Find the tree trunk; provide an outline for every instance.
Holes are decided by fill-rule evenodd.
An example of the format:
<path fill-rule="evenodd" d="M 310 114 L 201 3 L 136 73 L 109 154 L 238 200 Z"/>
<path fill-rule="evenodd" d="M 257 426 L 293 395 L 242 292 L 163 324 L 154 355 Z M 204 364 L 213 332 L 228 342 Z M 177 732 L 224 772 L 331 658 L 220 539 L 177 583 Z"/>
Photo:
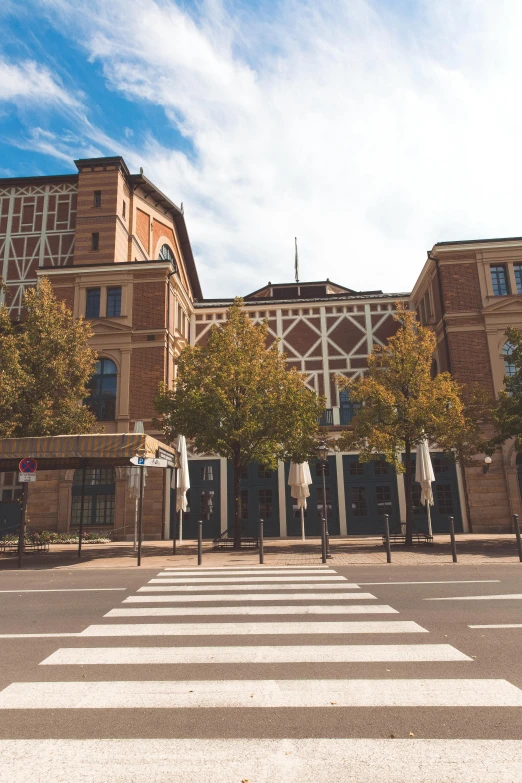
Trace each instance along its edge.
<path fill-rule="evenodd" d="M 413 476 L 411 468 L 411 446 L 409 441 L 406 441 L 405 446 L 405 492 L 406 514 L 406 529 L 405 546 L 412 546 L 413 524 L 413 501 L 412 492 Z"/>
<path fill-rule="evenodd" d="M 233 465 L 234 485 L 234 550 L 241 549 L 241 492 L 240 488 L 241 470 L 241 465 L 239 464 L 239 460 L 235 460 Z"/>

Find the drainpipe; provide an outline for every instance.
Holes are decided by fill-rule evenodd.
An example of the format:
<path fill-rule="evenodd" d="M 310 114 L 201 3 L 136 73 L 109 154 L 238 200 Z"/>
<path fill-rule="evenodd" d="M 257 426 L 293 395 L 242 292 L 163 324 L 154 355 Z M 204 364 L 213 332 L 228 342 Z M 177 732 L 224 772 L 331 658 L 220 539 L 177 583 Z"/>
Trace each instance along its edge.
<path fill-rule="evenodd" d="M 166 384 L 168 389 L 170 379 L 169 375 L 170 363 L 170 311 L 170 278 L 177 273 L 177 266 L 173 263 L 173 270 L 168 273 L 167 278 L 166 285 L 167 307 L 167 346 L 166 369 Z"/>

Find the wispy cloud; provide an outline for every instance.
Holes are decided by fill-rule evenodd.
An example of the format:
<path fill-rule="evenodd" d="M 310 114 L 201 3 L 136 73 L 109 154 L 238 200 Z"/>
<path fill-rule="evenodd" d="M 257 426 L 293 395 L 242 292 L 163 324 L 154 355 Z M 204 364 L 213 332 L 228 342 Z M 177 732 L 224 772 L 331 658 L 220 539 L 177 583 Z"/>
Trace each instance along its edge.
<path fill-rule="evenodd" d="M 80 106 L 78 100 L 62 86 L 57 78 L 45 67 L 31 60 L 27 60 L 17 63 L 8 61 L 0 58 L 0 101 L 19 102 L 29 101 L 33 103 L 61 105 L 72 108 Z"/>
<path fill-rule="evenodd" d="M 48 0 L 39 6 L 52 9 L 52 18 L 85 48 L 89 58 L 102 66 L 106 84 L 129 99 L 164 107 L 166 124 L 171 123 L 190 141 L 193 156 L 165 145 L 156 127 L 145 139 L 122 132 L 119 150 L 177 201 L 183 200 L 206 295 L 244 293 L 268 280 L 286 280 L 292 276 L 293 236 L 298 235 L 303 279 L 331 278 L 355 288 L 409 289 L 423 263 L 426 249 L 438 240 L 519 233 L 522 113 L 517 99 L 522 69 L 522 6 L 518 0 L 416 0 L 403 4 L 365 0 L 286 0 L 250 8 L 243 3 L 225 5 L 213 0 L 189 8 L 168 0 L 93 0 L 88 6 L 78 0 Z M 82 131 L 89 145 L 105 150 L 115 142 L 88 122 Z"/>

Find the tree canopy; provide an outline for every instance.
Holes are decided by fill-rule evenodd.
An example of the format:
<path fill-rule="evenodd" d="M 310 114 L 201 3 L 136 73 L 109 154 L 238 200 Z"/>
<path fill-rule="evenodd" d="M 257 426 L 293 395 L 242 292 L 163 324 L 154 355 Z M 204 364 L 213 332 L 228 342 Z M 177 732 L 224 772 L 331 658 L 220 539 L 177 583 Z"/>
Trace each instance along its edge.
<path fill-rule="evenodd" d="M 389 338 L 385 346 L 375 345 L 368 359 L 368 370 L 364 375 L 353 380 L 338 375 L 337 381 L 340 387 L 349 391 L 350 399 L 358 405 L 352 429 L 341 436 L 337 445 L 343 450 L 360 450 L 360 461 L 367 461 L 381 454 L 400 473 L 405 472 L 406 516 L 406 543 L 411 545 L 413 525 L 412 474 L 410 469 L 412 449 L 425 438 L 455 455 L 458 460 L 465 461 L 479 449 L 480 433 L 476 416 L 478 405 L 467 407 L 462 396 L 463 389 L 445 372 L 432 377 L 432 364 L 436 341 L 434 333 L 418 323 L 415 314 L 398 302 L 395 318 L 399 325 L 396 335 Z"/>
<path fill-rule="evenodd" d="M 48 280 L 42 277 L 37 287 L 27 289 L 24 295 L 24 314 L 20 323 L 12 325 L 6 305 L 0 306 L 0 434 L 4 437 L 41 436 L 85 433 L 91 431 L 96 420 L 82 401 L 87 395 L 86 385 L 94 370 L 96 355 L 87 342 L 92 333 L 89 325 L 82 319 L 75 320 L 64 302 L 57 299 Z"/>
<path fill-rule="evenodd" d="M 236 299 L 227 312 L 227 318 L 223 325 L 212 327 L 206 346 L 186 346 L 179 357 L 175 390 L 169 390 L 163 384 L 155 400 L 165 434 L 170 441 L 180 432 L 190 439 L 198 452 L 217 454 L 230 460 L 234 469 L 235 511 L 234 546 L 240 546 L 240 500 L 239 485 L 241 469 L 251 462 L 258 462 L 268 469 L 276 469 L 278 460 L 302 461 L 313 455 L 318 427 L 317 420 L 324 409 L 324 402 L 311 390 L 305 386 L 303 376 L 293 368 L 288 368 L 285 355 L 280 351 L 278 340 L 267 348 L 268 328 L 266 323 L 254 324 L 245 312 L 241 299 Z"/>

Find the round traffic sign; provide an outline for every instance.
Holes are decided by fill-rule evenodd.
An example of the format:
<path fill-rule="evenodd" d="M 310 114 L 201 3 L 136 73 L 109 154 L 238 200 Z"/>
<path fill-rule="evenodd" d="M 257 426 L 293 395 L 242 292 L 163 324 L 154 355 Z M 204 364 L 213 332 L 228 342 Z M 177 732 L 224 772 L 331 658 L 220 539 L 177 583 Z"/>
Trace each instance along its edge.
<path fill-rule="evenodd" d="M 20 473 L 24 473 L 31 474 L 36 472 L 37 468 L 37 464 L 35 459 L 31 458 L 25 458 L 20 461 L 19 465 L 19 469 Z"/>

